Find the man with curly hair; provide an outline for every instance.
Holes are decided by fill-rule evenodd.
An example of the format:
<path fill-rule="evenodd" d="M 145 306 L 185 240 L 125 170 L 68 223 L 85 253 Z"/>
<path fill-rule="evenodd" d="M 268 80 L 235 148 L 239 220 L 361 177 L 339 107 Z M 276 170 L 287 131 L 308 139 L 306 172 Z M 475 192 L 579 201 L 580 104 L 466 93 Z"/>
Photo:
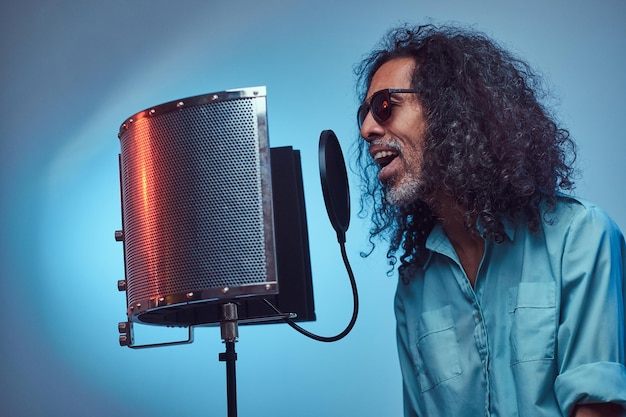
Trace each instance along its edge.
<path fill-rule="evenodd" d="M 357 70 L 362 104 L 357 112 L 360 132 L 359 160 L 362 167 L 364 209 L 372 211 L 371 242 L 375 237 L 389 240 L 387 256 L 392 269 L 398 264 L 399 279 L 395 303 L 399 355 L 403 379 L 405 416 L 626 416 L 626 385 L 625 350 L 626 247 L 621 231 L 600 207 L 564 193 L 573 189 L 575 148 L 567 130 L 559 126 L 545 105 L 540 80 L 528 65 L 479 32 L 460 28 L 427 26 L 393 29 Z"/>

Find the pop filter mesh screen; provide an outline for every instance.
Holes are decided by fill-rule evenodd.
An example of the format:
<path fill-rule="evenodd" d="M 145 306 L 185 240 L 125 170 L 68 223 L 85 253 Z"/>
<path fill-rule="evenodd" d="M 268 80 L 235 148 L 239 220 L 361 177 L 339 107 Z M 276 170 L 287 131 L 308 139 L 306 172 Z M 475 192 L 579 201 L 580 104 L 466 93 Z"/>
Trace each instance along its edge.
<path fill-rule="evenodd" d="M 199 96 L 167 103 L 142 112 L 126 120 L 120 130 L 120 169 L 127 299 L 130 318 L 139 317 L 148 311 L 203 302 L 277 293 L 271 186 L 265 95 L 264 86 Z"/>

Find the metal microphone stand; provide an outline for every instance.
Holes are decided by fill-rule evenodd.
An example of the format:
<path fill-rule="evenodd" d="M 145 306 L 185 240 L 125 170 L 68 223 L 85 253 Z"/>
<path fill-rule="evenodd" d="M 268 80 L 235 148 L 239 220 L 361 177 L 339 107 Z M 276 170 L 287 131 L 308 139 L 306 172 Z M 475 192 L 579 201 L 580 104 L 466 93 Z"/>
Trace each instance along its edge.
<path fill-rule="evenodd" d="M 238 312 L 236 303 L 227 303 L 222 306 L 222 319 L 220 323 L 221 337 L 226 347 L 226 351 L 219 354 L 219 361 L 226 362 L 227 401 L 227 405 L 228 417 L 237 417 L 236 380 L 236 366 L 237 354 L 235 351 L 235 344 L 238 338 Z"/>

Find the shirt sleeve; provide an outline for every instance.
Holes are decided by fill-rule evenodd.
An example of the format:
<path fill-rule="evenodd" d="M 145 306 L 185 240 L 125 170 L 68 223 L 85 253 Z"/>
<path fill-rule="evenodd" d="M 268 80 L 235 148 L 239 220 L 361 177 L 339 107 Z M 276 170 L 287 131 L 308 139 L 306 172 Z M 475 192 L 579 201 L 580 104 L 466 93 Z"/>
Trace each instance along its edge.
<path fill-rule="evenodd" d="M 585 206 L 575 214 L 565 234 L 561 262 L 562 275 L 560 316 L 557 337 L 559 374 L 555 382 L 555 393 L 564 416 L 570 416 L 575 404 L 612 402 L 622 405 L 626 416 L 626 371 L 624 354 L 625 342 L 625 322 L 624 301 L 626 297 L 625 277 L 626 265 L 626 247 L 622 233 L 604 211 L 594 206 Z"/>

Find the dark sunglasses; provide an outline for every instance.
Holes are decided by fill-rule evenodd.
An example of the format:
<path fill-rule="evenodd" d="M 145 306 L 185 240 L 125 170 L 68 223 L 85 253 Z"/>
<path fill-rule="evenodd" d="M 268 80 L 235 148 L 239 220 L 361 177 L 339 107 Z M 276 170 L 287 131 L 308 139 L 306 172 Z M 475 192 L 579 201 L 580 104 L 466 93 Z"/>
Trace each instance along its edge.
<path fill-rule="evenodd" d="M 386 89 L 375 92 L 371 95 L 370 99 L 365 101 L 358 109 L 357 116 L 358 128 L 361 129 L 363 123 L 369 112 L 371 111 L 373 118 L 377 123 L 381 124 L 388 120 L 391 116 L 392 112 L 391 94 L 402 93 L 415 93 L 418 91 L 411 89 Z"/>

